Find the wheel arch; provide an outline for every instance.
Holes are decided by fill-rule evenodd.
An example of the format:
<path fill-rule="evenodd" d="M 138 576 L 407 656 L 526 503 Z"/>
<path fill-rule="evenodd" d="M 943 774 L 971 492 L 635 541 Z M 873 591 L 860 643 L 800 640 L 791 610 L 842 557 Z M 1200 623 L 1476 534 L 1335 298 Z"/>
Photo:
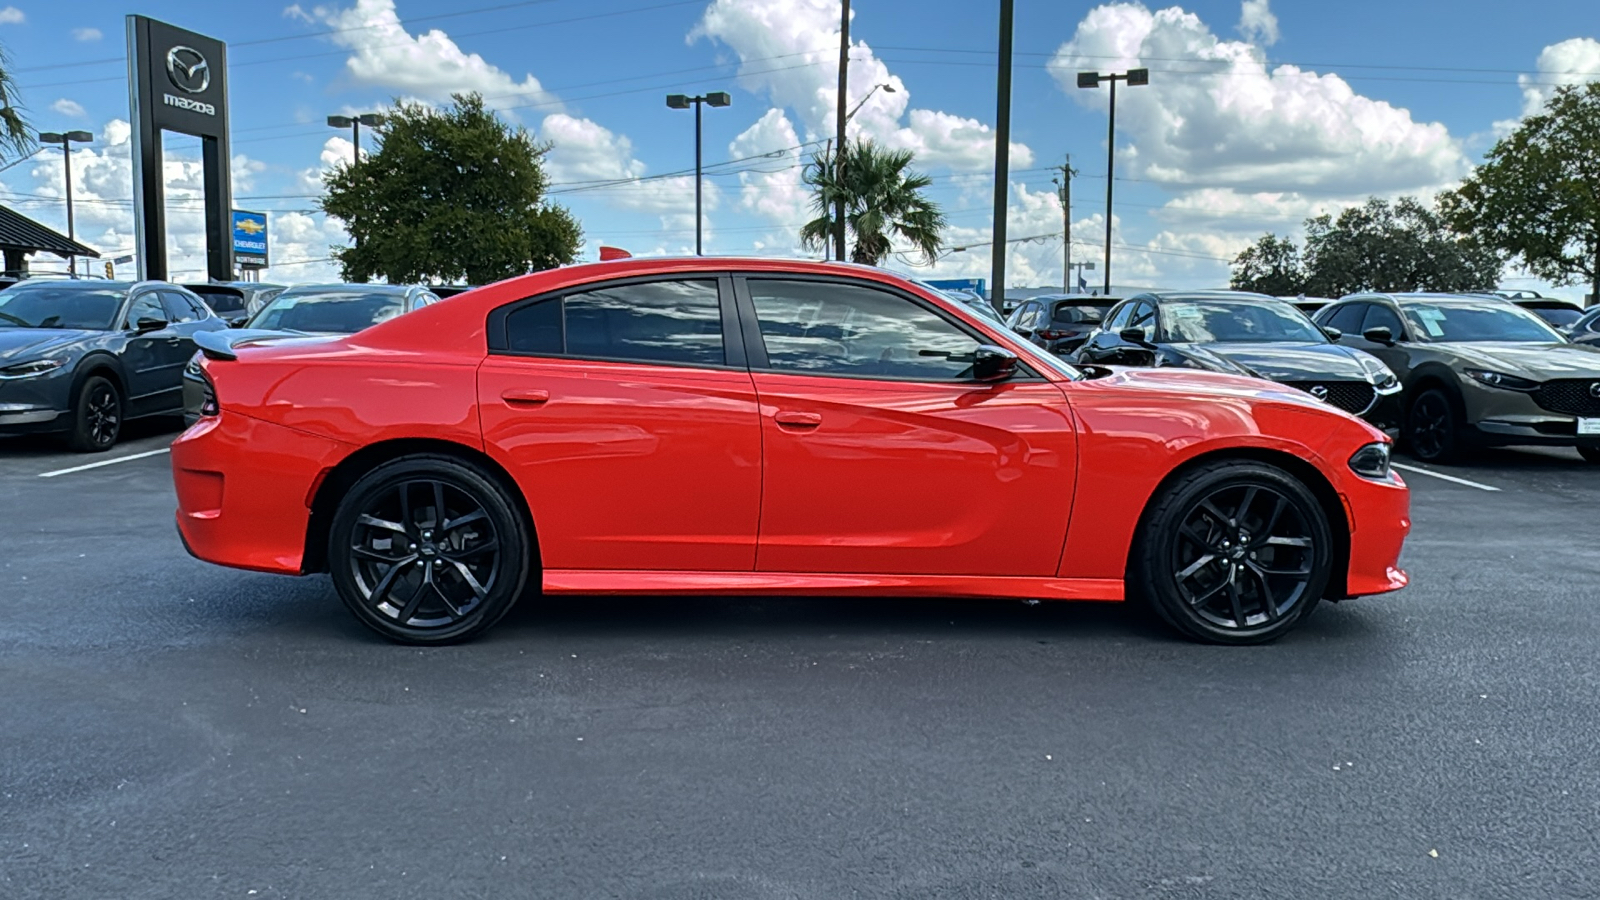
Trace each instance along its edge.
<path fill-rule="evenodd" d="M 69 403 L 76 404 L 77 396 L 87 378 L 96 375 L 104 375 L 109 377 L 122 395 L 125 404 L 129 399 L 127 385 L 120 362 L 116 356 L 106 351 L 93 351 L 81 358 L 74 371 Z"/>
<path fill-rule="evenodd" d="M 1434 363 L 1421 366 L 1408 373 L 1403 389 L 1404 408 L 1401 412 L 1402 419 L 1408 418 L 1411 405 L 1421 393 L 1431 389 L 1439 389 L 1446 395 L 1458 416 L 1464 419 L 1465 404 L 1460 385 L 1453 369 L 1441 363 Z"/>
<path fill-rule="evenodd" d="M 1329 524 L 1334 543 L 1334 551 L 1329 580 L 1324 592 L 1325 597 L 1342 598 L 1348 595 L 1347 583 L 1350 560 L 1350 520 L 1339 494 L 1332 484 L 1316 466 L 1283 450 L 1260 447 L 1232 447 L 1217 449 L 1198 454 L 1168 472 L 1146 500 L 1135 528 L 1135 546 L 1144 539 L 1151 511 L 1174 483 L 1196 468 L 1214 463 L 1232 461 L 1264 463 L 1283 470 L 1305 485 L 1320 506 Z M 1127 564 L 1129 571 L 1125 575 L 1125 582 L 1132 585 L 1131 570 L 1141 556 L 1138 552 L 1129 552 Z"/>
<path fill-rule="evenodd" d="M 537 528 L 526 498 L 508 471 L 489 455 L 476 448 L 449 440 L 433 438 L 401 438 L 383 441 L 366 446 L 350 454 L 322 475 L 314 487 L 303 553 L 302 573 L 327 571 L 327 547 L 330 527 L 339 501 L 360 478 L 383 464 L 408 456 L 427 454 L 449 457 L 477 466 L 504 489 L 527 526 L 533 541 L 532 554 L 536 566 L 540 562 Z"/>

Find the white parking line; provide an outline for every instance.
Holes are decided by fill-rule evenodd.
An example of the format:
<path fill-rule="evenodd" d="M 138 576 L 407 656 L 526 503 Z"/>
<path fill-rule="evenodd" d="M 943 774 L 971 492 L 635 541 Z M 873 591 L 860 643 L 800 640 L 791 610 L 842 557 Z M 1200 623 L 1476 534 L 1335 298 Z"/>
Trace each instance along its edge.
<path fill-rule="evenodd" d="M 170 448 L 160 448 L 160 449 L 104 460 L 74 467 L 42 473 L 38 477 L 49 478 L 64 475 L 115 464 L 149 457 L 170 452 Z"/>
<path fill-rule="evenodd" d="M 1502 489 L 1497 487 L 1409 465 L 1397 463 L 1391 463 L 1392 467 L 1409 472 L 1426 475 L 1450 482 L 1490 492 L 1498 492 Z"/>

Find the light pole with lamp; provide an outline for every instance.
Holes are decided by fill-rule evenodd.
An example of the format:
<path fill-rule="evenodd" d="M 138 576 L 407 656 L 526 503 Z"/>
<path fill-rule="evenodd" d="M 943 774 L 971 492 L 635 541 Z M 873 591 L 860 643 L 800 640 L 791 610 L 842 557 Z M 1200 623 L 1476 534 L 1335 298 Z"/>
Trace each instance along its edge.
<path fill-rule="evenodd" d="M 875 85 L 842 118 L 839 142 L 840 146 L 834 157 L 834 173 L 836 189 L 841 192 L 834 203 L 834 233 L 837 257 L 841 261 L 846 259 L 846 238 L 845 203 L 842 194 L 842 189 L 845 165 L 845 154 L 846 140 L 843 136 L 843 128 L 861 109 L 870 97 L 881 89 L 886 93 L 895 93 L 896 89 L 889 83 L 881 83 Z"/>
<path fill-rule="evenodd" d="M 669 94 L 666 99 L 667 107 L 674 109 L 686 109 L 693 105 L 695 112 L 695 197 L 696 219 L 696 256 L 702 255 L 702 117 L 701 108 L 702 104 L 708 104 L 714 107 L 728 107 L 731 103 L 731 96 L 726 92 L 710 92 L 704 95 L 692 97 L 684 94 Z"/>
<path fill-rule="evenodd" d="M 64 155 L 64 165 L 68 238 L 75 240 L 70 146 L 72 142 L 83 143 L 90 143 L 95 139 L 91 132 L 83 131 L 71 131 L 63 133 L 41 133 L 38 138 L 42 143 L 62 145 Z M 68 257 L 71 272 L 76 278 L 76 255 Z"/>
<path fill-rule="evenodd" d="M 1080 88 L 1097 88 L 1102 81 L 1110 82 L 1110 98 L 1108 138 L 1107 194 L 1105 220 L 1106 235 L 1104 257 L 1104 295 L 1109 296 L 1111 291 L 1112 198 L 1113 194 L 1116 81 L 1126 81 L 1129 86 L 1143 86 L 1149 84 L 1149 69 L 1138 68 L 1122 73 L 1079 72 L 1076 85 Z"/>
<path fill-rule="evenodd" d="M 364 125 L 370 128 L 380 126 L 384 121 L 384 115 L 375 113 L 369 113 L 355 116 L 331 115 L 327 117 L 327 123 L 330 127 L 342 129 L 350 128 L 352 132 L 353 150 L 353 165 L 359 163 L 360 143 L 360 127 Z"/>

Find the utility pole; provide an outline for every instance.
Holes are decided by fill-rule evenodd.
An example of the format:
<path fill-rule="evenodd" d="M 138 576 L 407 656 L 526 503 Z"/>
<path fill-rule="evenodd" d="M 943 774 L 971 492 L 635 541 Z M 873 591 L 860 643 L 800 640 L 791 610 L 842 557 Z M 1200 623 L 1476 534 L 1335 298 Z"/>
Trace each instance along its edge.
<path fill-rule="evenodd" d="M 996 310 L 1004 310 L 1007 244 L 1006 240 L 1009 185 L 1009 148 L 1012 62 L 1012 39 L 1014 0 L 1000 0 L 995 153 L 993 246 L 991 269 L 991 303 Z"/>
<path fill-rule="evenodd" d="M 1070 245 L 1071 178 L 1078 173 L 1070 165 L 1070 154 L 1066 154 L 1064 165 L 1058 167 L 1061 173 L 1060 177 L 1051 179 L 1058 185 L 1058 195 L 1062 206 L 1064 231 L 1063 236 L 1063 293 L 1072 293 L 1071 280 L 1072 267 Z"/>
<path fill-rule="evenodd" d="M 836 108 L 836 137 L 835 166 L 836 198 L 834 206 L 834 226 L 836 250 L 836 258 L 840 261 L 846 260 L 846 239 L 845 208 L 843 194 L 836 189 L 842 188 L 844 172 L 844 159 L 847 146 L 846 141 L 848 87 L 850 0 L 841 0 L 841 27 Z"/>

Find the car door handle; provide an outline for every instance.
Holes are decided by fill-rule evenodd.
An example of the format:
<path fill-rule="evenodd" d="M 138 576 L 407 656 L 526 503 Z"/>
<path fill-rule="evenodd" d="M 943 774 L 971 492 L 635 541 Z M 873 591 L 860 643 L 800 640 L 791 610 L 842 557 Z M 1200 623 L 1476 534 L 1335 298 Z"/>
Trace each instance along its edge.
<path fill-rule="evenodd" d="M 781 427 L 796 429 L 810 429 L 818 427 L 823 418 L 817 413 L 785 412 L 780 411 L 774 415 L 775 423 Z"/>
<path fill-rule="evenodd" d="M 541 389 L 507 389 L 502 392 L 502 398 L 508 405 L 542 405 L 550 399 L 549 391 Z"/>

